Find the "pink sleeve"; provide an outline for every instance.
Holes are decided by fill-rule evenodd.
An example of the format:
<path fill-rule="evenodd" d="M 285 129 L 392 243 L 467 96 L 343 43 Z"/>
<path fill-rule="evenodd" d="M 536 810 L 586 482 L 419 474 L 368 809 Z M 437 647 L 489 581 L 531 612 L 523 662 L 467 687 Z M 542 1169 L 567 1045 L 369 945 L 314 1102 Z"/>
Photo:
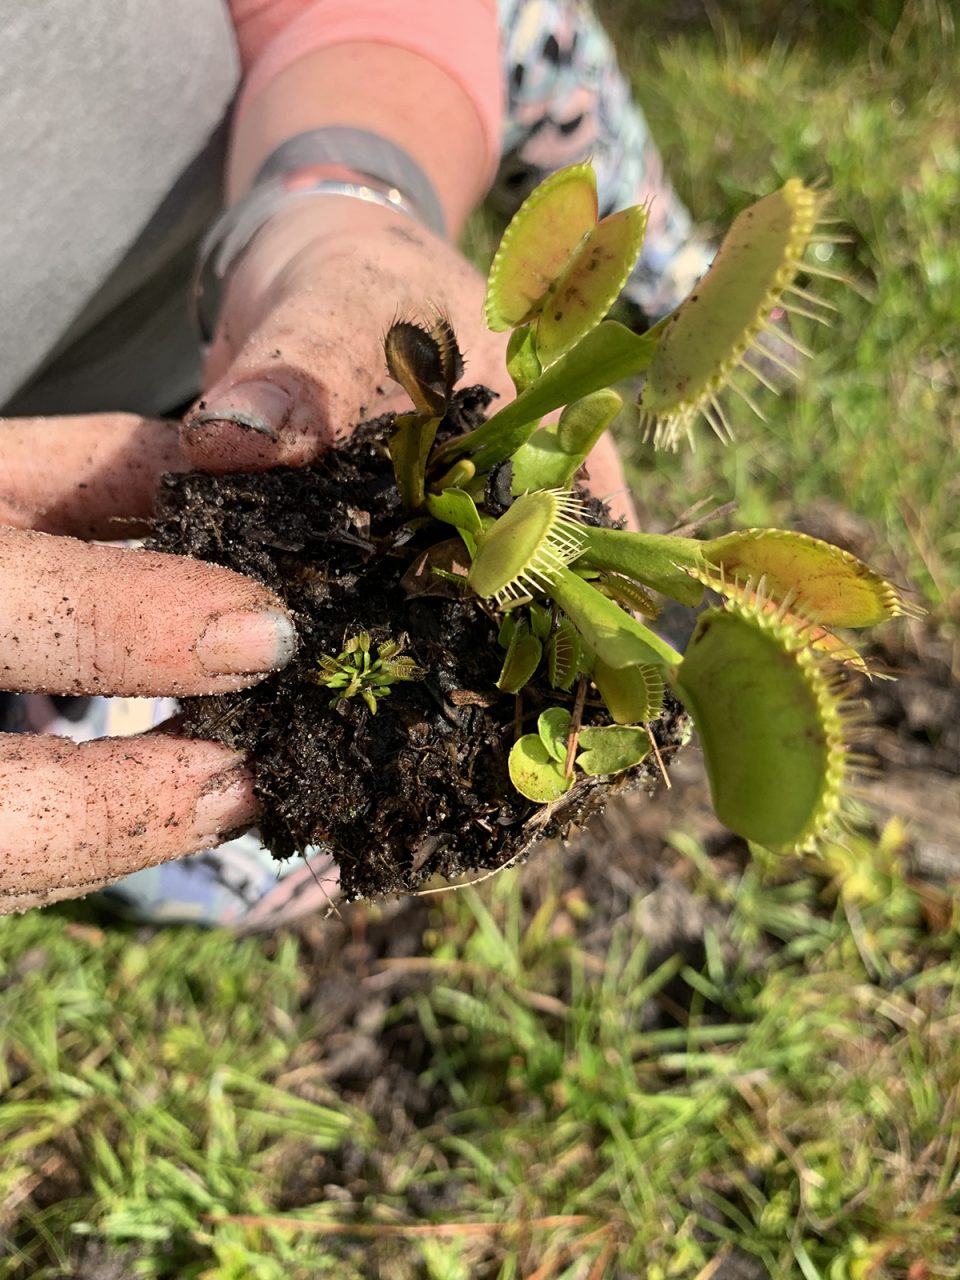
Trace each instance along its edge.
<path fill-rule="evenodd" d="M 499 160 L 504 96 L 499 45 L 496 0 L 228 0 L 246 77 L 238 108 L 240 114 L 274 77 L 305 55 L 340 43 L 359 42 L 393 45 L 426 58 L 458 84 L 471 101 L 483 128 L 488 175 L 492 176 Z"/>

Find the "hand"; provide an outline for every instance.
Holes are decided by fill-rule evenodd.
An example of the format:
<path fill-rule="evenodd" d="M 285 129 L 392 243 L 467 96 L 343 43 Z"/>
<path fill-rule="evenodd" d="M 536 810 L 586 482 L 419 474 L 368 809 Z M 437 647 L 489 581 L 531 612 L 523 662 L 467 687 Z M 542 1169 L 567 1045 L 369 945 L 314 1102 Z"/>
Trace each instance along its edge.
<path fill-rule="evenodd" d="M 84 543 L 78 538 L 131 536 L 143 531 L 161 473 L 185 468 L 174 425 L 121 414 L 0 421 L 0 688 L 29 691 L 131 695 L 181 695 L 223 692 L 249 685 L 290 658 L 295 646 L 293 627 L 278 601 L 263 587 L 226 569 L 177 557 Z M 251 775 L 237 754 L 218 744 L 180 739 L 167 728 L 137 737 L 76 743 L 61 738 L 0 733 L 0 912 L 18 910 L 89 892 L 134 871 L 208 847 L 255 818 Z"/>
<path fill-rule="evenodd" d="M 308 196 L 291 203 L 258 233 L 232 272 L 219 327 L 208 357 L 205 395 L 186 421 L 182 444 L 193 466 L 212 472 L 309 463 L 331 444 L 344 440 L 356 424 L 391 410 L 410 409 L 407 395 L 387 376 L 382 341 L 394 319 L 427 319 L 433 306 L 450 317 L 465 358 L 467 382 L 483 382 L 507 399 L 513 395 L 504 360 L 506 335 L 489 333 L 483 322 L 484 280 L 458 251 L 402 214 L 348 197 Z"/>

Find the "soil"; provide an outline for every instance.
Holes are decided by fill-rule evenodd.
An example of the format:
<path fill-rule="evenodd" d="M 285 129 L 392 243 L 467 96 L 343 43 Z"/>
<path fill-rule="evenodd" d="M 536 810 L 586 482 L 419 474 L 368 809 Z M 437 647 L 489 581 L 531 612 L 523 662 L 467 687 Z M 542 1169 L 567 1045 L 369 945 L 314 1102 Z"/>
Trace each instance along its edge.
<path fill-rule="evenodd" d="M 523 798 L 508 781 L 507 757 L 519 725 L 529 732 L 543 707 L 572 700 L 572 695 L 529 686 L 518 699 L 495 689 L 504 653 L 497 644 L 499 620 L 481 601 L 431 573 L 417 573 L 417 558 L 438 541 L 435 522 L 411 519 L 400 506 L 386 445 L 392 417 L 360 427 L 348 444 L 309 468 L 227 476 L 191 474 L 165 478 L 152 546 L 231 567 L 264 583 L 283 599 L 295 618 L 302 645 L 287 670 L 247 691 L 183 702 L 184 731 L 246 751 L 255 763 L 261 837 L 278 860 L 301 854 L 310 846 L 327 846 L 339 864 L 342 892 L 348 900 L 414 891 L 436 874 L 451 879 L 471 870 L 492 870 L 524 858 L 535 844 L 584 823 L 617 790 L 657 785 L 658 767 L 647 762 L 613 779 L 580 778 L 559 802 L 541 807 Z M 360 696 L 337 699 L 315 679 L 323 654 L 336 656 L 362 630 L 375 644 L 401 639 L 423 678 L 394 684 L 374 715 Z M 443 428 L 460 433 L 479 423 L 491 397 L 483 387 L 461 390 Z M 668 761 L 686 733 L 687 720 L 678 703 L 670 698 L 653 732 Z M 589 522 L 610 524 L 605 507 L 591 501 L 584 516 Z M 606 722 L 603 707 L 587 702 L 584 724 Z M 487 501 L 496 510 L 510 486 L 501 484 Z"/>

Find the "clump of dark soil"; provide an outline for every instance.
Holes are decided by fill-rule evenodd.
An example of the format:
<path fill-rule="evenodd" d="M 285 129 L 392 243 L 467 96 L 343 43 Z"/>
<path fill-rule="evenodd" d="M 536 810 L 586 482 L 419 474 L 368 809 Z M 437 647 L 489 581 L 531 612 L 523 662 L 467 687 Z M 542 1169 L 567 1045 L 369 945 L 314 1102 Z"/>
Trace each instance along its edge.
<path fill-rule="evenodd" d="M 470 870 L 495 869 L 523 857 L 539 839 L 560 835 L 601 809 L 611 791 L 657 782 L 657 767 L 646 762 L 614 781 L 581 777 L 559 802 L 540 808 L 513 790 L 506 761 L 519 725 L 530 732 L 541 709 L 573 697 L 550 690 L 525 689 L 520 701 L 495 689 L 503 654 L 497 643 L 499 621 L 482 602 L 428 571 L 412 584 L 411 565 L 438 537 L 435 523 L 410 520 L 400 505 L 386 444 L 390 418 L 363 425 L 347 445 L 308 468 L 226 476 L 194 474 L 167 477 L 161 491 L 153 547 L 223 564 L 259 580 L 283 598 L 295 617 L 302 645 L 289 668 L 248 691 L 184 702 L 185 732 L 245 750 L 255 765 L 262 839 L 277 858 L 288 858 L 318 844 L 328 846 L 339 864 L 342 890 L 348 899 L 415 890 L 436 873 L 450 879 Z M 360 631 L 369 632 L 375 644 L 406 637 L 405 650 L 424 673 L 422 680 L 395 684 L 374 716 L 359 696 L 331 703 L 331 690 L 315 682 L 321 654 L 335 655 Z M 448 429 L 459 432 L 477 424 L 491 397 L 482 387 L 459 392 Z M 678 746 L 687 722 L 678 704 L 670 699 L 655 732 L 661 752 Z M 606 712 L 588 702 L 583 723 L 603 722 Z M 609 525 L 606 509 L 594 501 L 587 518 Z"/>

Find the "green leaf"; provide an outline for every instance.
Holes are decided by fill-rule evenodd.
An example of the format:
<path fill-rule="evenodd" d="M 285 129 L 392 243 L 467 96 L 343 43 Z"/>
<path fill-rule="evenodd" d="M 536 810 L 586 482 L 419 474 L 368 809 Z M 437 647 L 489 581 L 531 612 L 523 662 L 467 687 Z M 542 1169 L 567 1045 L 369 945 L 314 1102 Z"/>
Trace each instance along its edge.
<path fill-rule="evenodd" d="M 588 649 L 614 669 L 637 664 L 674 665 L 682 656 L 658 635 L 623 611 L 615 603 L 568 568 L 559 568 L 548 585 L 548 592 L 575 626 Z"/>
<path fill-rule="evenodd" d="M 577 765 L 587 776 L 599 776 L 619 773 L 641 762 L 650 751 L 650 738 L 644 729 L 635 727 L 611 726 L 595 726 L 581 729 L 579 737 L 580 746 L 584 748 L 577 757 Z"/>
<path fill-rule="evenodd" d="M 494 332 L 514 328 L 537 313 L 548 290 L 563 270 L 582 239 L 596 224 L 598 211 L 596 177 L 591 164 L 580 164 L 557 171 L 537 187 L 515 214 L 504 234 L 489 273 L 485 306 L 487 324 Z"/>
<path fill-rule="evenodd" d="M 469 585 L 483 598 L 494 598 L 502 607 L 508 600 L 544 593 L 545 583 L 557 567 L 576 558 L 581 548 L 580 525 L 569 517 L 579 511 L 579 505 L 565 492 L 543 490 L 525 494 L 515 500 L 505 513 L 486 528 L 478 543 L 468 576 Z"/>
<path fill-rule="evenodd" d="M 742 616 L 728 605 L 702 613 L 682 662 L 671 682 L 690 713 L 699 733 L 717 816 L 731 829 L 748 839 L 775 849 L 804 847 L 837 812 L 845 758 L 838 700 L 817 659 L 791 628 L 759 616 Z"/>
<path fill-rule="evenodd" d="M 618 724 L 631 725 L 652 721 L 657 718 L 662 710 L 665 685 L 661 668 L 653 665 L 641 665 L 614 669 L 597 657 L 593 665 L 591 675 L 611 716 Z"/>
<path fill-rule="evenodd" d="M 597 588 L 624 607 L 641 614 L 650 619 L 656 619 L 660 612 L 656 603 L 647 590 L 638 583 L 620 574 L 604 572 L 596 583 Z"/>
<path fill-rule="evenodd" d="M 554 707 L 546 710 L 539 716 L 537 724 L 538 734 L 548 753 L 553 759 L 563 764 L 566 758 L 568 741 L 572 720 L 571 713 L 564 708 Z"/>
<path fill-rule="evenodd" d="M 463 490 L 451 487 L 445 489 L 439 494 L 426 494 L 426 506 L 434 518 L 451 525 L 477 539 L 481 535 L 483 528 L 479 513 L 471 497 Z"/>
<path fill-rule="evenodd" d="M 546 642 L 550 634 L 552 621 L 551 610 L 541 605 L 531 603 L 527 608 L 531 630 L 542 642 Z"/>
<path fill-rule="evenodd" d="M 576 401 L 565 409 L 558 424 L 540 428 L 511 456 L 512 474 L 511 488 L 515 496 L 532 489 L 570 487 L 576 473 L 599 438 L 611 424 L 622 407 L 622 399 L 616 392 L 606 389 Z"/>
<path fill-rule="evenodd" d="M 562 615 L 558 619 L 556 627 L 549 637 L 546 644 L 548 678 L 552 687 L 565 691 L 570 689 L 580 667 L 582 656 L 582 646 L 579 634 L 571 622 Z"/>
<path fill-rule="evenodd" d="M 824 625 L 856 628 L 874 625 L 904 612 L 905 607 L 895 587 L 850 553 L 807 534 L 775 529 L 751 529 L 726 535 L 700 544 L 705 560 L 721 572 L 727 581 L 758 583 L 762 577 L 764 594 L 777 601 L 789 600 L 790 611 Z M 707 585 L 721 589 L 714 576 L 707 579 Z"/>
<path fill-rule="evenodd" d="M 703 560 L 700 543 L 696 539 L 596 528 L 592 526 L 584 529 L 585 547 L 581 560 L 583 567 L 612 570 L 634 579 L 687 605 L 694 606 L 703 598 L 703 586 L 684 570 L 702 568 Z"/>
<path fill-rule="evenodd" d="M 420 413 L 398 415 L 389 443 L 389 449 L 399 493 L 404 506 L 409 510 L 419 510 L 425 503 L 425 473 L 427 461 L 440 421 L 439 417 L 426 417 Z"/>
<path fill-rule="evenodd" d="M 496 686 L 504 692 L 515 694 L 529 682 L 538 667 L 542 654 L 542 645 L 540 640 L 530 633 L 527 622 L 520 622 L 513 632 Z"/>
<path fill-rule="evenodd" d="M 534 383 L 543 370 L 536 352 L 535 333 L 533 325 L 526 325 L 513 331 L 508 341 L 506 363 L 508 372 L 518 395 Z"/>
<path fill-rule="evenodd" d="M 562 413 L 556 428 L 557 439 L 562 449 L 571 455 L 578 455 L 583 459 L 589 453 L 605 430 L 610 426 L 622 408 L 623 402 L 618 393 L 610 388 L 604 388 L 569 403 Z"/>
<path fill-rule="evenodd" d="M 610 215 L 590 231 L 550 290 L 536 325 L 536 349 L 543 366 L 550 365 L 603 319 L 618 296 L 637 261 L 647 223 L 647 210 L 641 206 L 634 206 Z"/>
<path fill-rule="evenodd" d="M 508 770 L 513 787 L 527 798 L 538 803 L 549 803 L 560 798 L 572 786 L 572 778 L 565 777 L 562 765 L 549 755 L 539 735 L 529 733 L 517 740 L 511 749 L 508 760 Z"/>
<path fill-rule="evenodd" d="M 554 489 L 568 487 L 570 479 L 580 464 L 580 459 L 573 457 L 561 448 L 554 426 L 538 428 L 529 439 L 511 455 L 511 491 L 514 496 L 519 496 L 531 490 L 544 489 Z"/>
<path fill-rule="evenodd" d="M 635 376 L 646 369 L 656 348 L 656 338 L 635 333 L 615 321 L 606 320 L 592 330 L 570 351 L 549 367 L 535 383 L 474 431 L 446 442 L 437 452 L 438 459 L 470 452 L 478 470 L 487 470 L 512 454 L 530 438 L 544 415 L 623 379 Z"/>
<path fill-rule="evenodd" d="M 690 295 L 666 321 L 639 400 L 644 426 L 653 430 L 655 444 L 673 448 L 698 413 L 711 407 L 712 398 L 721 390 L 768 319 L 783 290 L 790 285 L 801 266 L 808 241 L 815 228 L 822 197 L 794 177 L 782 189 L 753 204 L 736 218 L 723 240 L 712 265 Z"/>

